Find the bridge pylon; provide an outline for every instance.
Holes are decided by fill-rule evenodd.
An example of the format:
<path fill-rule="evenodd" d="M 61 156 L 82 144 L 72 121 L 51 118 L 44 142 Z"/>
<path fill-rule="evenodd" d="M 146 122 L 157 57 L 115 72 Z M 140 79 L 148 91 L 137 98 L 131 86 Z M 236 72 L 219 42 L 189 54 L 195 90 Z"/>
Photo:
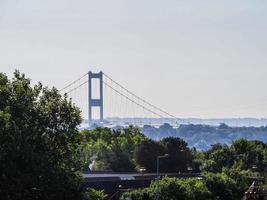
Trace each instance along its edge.
<path fill-rule="evenodd" d="M 93 107 L 99 107 L 100 109 L 100 122 L 103 122 L 103 72 L 101 71 L 98 73 L 94 73 L 90 71 L 88 73 L 88 104 L 89 108 L 88 113 L 88 118 L 89 126 L 91 125 L 94 120 L 93 117 Z M 99 98 L 96 98 L 98 99 L 92 97 L 93 92 L 92 81 L 94 79 L 98 79 L 99 81 Z"/>

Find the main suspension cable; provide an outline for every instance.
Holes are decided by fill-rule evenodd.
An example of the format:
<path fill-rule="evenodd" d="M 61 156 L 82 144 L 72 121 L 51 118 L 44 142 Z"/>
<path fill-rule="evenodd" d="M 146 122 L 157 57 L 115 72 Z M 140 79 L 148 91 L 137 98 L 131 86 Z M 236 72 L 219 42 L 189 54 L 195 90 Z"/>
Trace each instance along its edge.
<path fill-rule="evenodd" d="M 167 115 L 172 118 L 176 118 L 174 119 L 178 120 L 177 117 L 176 117 L 173 115 L 167 112 L 152 104 L 140 97 L 133 93 L 123 86 L 114 80 L 109 76 L 107 74 L 103 73 L 104 76 L 109 79 L 117 85 L 123 89 L 127 92 L 132 95 L 136 98 L 140 100 L 148 105 L 161 112 Z"/>
<path fill-rule="evenodd" d="M 63 88 L 58 91 L 60 92 L 66 89 L 77 82 L 89 74 L 87 73 L 83 75 L 69 84 Z M 88 82 L 88 81 L 87 80 L 87 82 Z"/>
<path fill-rule="evenodd" d="M 142 105 L 131 99 L 127 96 L 116 89 L 105 82 L 103 81 L 104 84 L 108 87 L 113 90 L 117 93 L 133 103 L 140 107 L 141 107 L 146 110 L 149 111 L 149 112 L 154 114 L 159 117 L 164 118 L 164 116 L 155 112 L 148 108 Z"/>

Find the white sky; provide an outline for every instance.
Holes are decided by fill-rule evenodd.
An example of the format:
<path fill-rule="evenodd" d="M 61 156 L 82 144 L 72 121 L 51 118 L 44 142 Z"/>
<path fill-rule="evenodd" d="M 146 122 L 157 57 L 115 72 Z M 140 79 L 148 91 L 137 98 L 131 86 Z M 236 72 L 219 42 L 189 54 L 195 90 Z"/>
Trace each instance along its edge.
<path fill-rule="evenodd" d="M 226 0 L 222 1 L 208 0 L 111 0 L 103 1 L 73 0 L 0 0 L 0 71 L 11 75 L 15 68 L 23 72 L 34 81 L 42 81 L 45 85 L 54 86 L 60 88 L 89 70 L 97 71 L 102 70 L 132 91 L 151 102 L 179 117 L 200 117 L 204 118 L 219 117 L 267 117 L 267 0 Z"/>

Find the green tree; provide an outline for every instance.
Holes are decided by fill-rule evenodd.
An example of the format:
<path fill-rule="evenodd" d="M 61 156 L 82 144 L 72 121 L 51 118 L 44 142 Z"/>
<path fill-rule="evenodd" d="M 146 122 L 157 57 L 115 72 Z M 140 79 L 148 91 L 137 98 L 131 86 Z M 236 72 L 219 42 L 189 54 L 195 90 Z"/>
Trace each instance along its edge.
<path fill-rule="evenodd" d="M 259 172 L 263 174 L 266 169 L 267 165 L 266 160 L 266 146 L 263 142 L 257 141 L 249 141 L 245 139 L 240 139 L 233 142 L 231 146 L 224 145 L 218 144 L 211 146 L 213 147 L 204 153 L 204 157 L 201 162 L 198 157 L 194 159 L 199 159 L 195 162 L 201 163 L 202 170 L 205 171 L 219 173 L 223 171 L 223 168 L 231 168 L 235 167 L 235 168 L 239 165 L 240 170 L 251 170 Z"/>
<path fill-rule="evenodd" d="M 244 170 L 250 170 L 252 169 L 259 172 L 263 172 L 266 168 L 267 166 L 265 162 L 264 161 L 264 152 L 266 148 L 265 144 L 263 142 L 257 141 L 249 141 L 245 139 L 241 139 L 234 141 L 231 147 L 232 152 L 235 156 L 235 161 L 239 161 L 241 169 Z"/>
<path fill-rule="evenodd" d="M 162 163 L 163 164 L 165 163 L 165 166 L 163 167 L 164 171 L 169 172 L 186 172 L 188 167 L 192 165 L 192 155 L 190 151 L 187 146 L 187 143 L 183 140 L 179 138 L 171 137 L 166 137 L 168 138 L 163 138 L 160 142 L 163 146 L 165 150 L 165 151 L 168 155 L 165 162 Z"/>
<path fill-rule="evenodd" d="M 216 173 L 206 173 L 204 176 L 204 180 L 205 184 L 209 190 L 212 194 L 214 198 L 214 199 L 225 200 L 230 200 L 241 199 L 242 196 L 238 192 L 238 188 L 236 182 L 228 176 L 226 174 L 220 173 L 214 174 Z"/>
<path fill-rule="evenodd" d="M 204 153 L 205 157 L 205 159 L 203 163 L 203 170 L 216 173 L 217 172 L 221 172 L 224 166 L 225 167 L 230 167 L 233 162 L 233 153 L 227 145 L 215 144 L 217 145 L 213 145 L 211 149 L 210 149 Z"/>
<path fill-rule="evenodd" d="M 107 128 L 97 128 L 93 130 L 84 130 L 80 133 L 83 137 L 83 146 L 81 154 L 80 152 L 80 157 L 84 164 L 86 169 L 90 163 L 94 163 L 91 170 L 110 170 L 120 172 L 130 172 L 135 171 L 135 166 L 133 158 L 133 153 L 135 148 L 141 141 L 145 140 L 145 136 L 142 134 L 138 128 L 131 126 L 124 129 L 114 129 L 114 130 Z"/>
<path fill-rule="evenodd" d="M 122 150 L 119 146 L 115 145 L 112 147 L 112 151 L 109 157 L 110 168 L 112 171 L 121 172 L 134 172 L 135 170 L 135 166 L 131 159 L 130 160 L 129 154 L 128 154 Z"/>
<path fill-rule="evenodd" d="M 235 193 L 239 198 L 240 196 L 239 200 L 244 194 L 244 193 L 246 190 L 252 183 L 254 181 L 257 179 L 261 179 L 262 178 L 258 172 L 254 172 L 250 170 L 242 170 L 240 164 L 236 163 L 232 168 L 224 168 L 222 173 L 228 176 L 228 177 L 232 177 L 230 178 L 235 181 L 235 189 L 236 189 Z"/>
<path fill-rule="evenodd" d="M 144 140 L 137 146 L 135 151 L 134 158 L 136 162 L 140 167 L 144 167 L 147 171 L 148 172 L 156 172 L 157 166 L 157 156 L 162 155 L 164 155 L 165 151 L 163 146 L 159 143 L 155 141 L 151 140 Z"/>
<path fill-rule="evenodd" d="M 61 96 L 55 88 L 49 89 L 39 84 L 32 86 L 29 79 L 25 78 L 25 75 L 15 71 L 13 80 L 9 80 L 5 74 L 0 73 L 0 193 L 1 199 L 15 200 L 18 199 L 58 199 L 79 199 L 83 198 L 82 189 L 82 181 L 80 173 L 81 164 L 77 157 L 79 150 L 81 139 L 77 127 L 81 122 L 80 110 L 69 101 L 66 96 Z"/>

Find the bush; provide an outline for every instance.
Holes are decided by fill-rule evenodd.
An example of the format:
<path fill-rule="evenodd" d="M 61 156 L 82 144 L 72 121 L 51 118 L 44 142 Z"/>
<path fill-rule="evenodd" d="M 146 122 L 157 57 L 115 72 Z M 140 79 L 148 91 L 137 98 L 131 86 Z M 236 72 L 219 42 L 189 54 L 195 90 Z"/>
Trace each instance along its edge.
<path fill-rule="evenodd" d="M 166 177 L 162 179 L 161 180 L 152 182 L 150 186 L 148 188 L 136 190 L 124 193 L 124 194 L 121 199 L 126 199 L 124 198 L 128 197 L 132 198 L 132 200 L 144 199 L 149 200 L 154 200 L 158 194 L 158 200 L 169 200 L 173 199 L 186 200 L 211 200 L 212 196 L 210 192 L 203 182 L 203 181 L 199 180 L 195 178 L 184 179 L 170 178 Z"/>
<path fill-rule="evenodd" d="M 239 199 L 241 198 L 239 193 L 238 192 L 238 188 L 236 182 L 225 174 L 221 173 L 213 174 L 215 173 L 207 173 L 204 175 L 204 179 L 203 179 L 205 184 L 211 193 L 212 193 L 213 199 L 226 200 L 232 200 Z"/>
<path fill-rule="evenodd" d="M 102 190 L 100 191 L 93 189 L 89 188 L 89 190 L 88 188 L 85 194 L 85 198 L 83 199 L 92 200 L 102 200 L 106 199 L 107 195 Z"/>

